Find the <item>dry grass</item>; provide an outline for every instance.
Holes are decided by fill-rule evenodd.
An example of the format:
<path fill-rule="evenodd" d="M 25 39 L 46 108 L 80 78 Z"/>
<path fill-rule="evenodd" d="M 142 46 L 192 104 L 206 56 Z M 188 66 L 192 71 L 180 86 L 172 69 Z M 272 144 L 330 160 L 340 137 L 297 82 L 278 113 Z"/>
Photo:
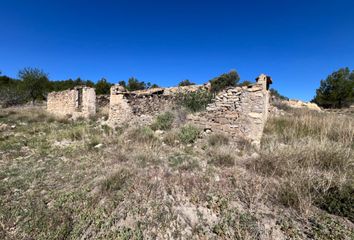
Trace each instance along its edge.
<path fill-rule="evenodd" d="M 241 139 L 235 143 L 223 136 L 202 137 L 197 129 L 188 125 L 158 134 L 148 127 L 111 129 L 106 125 L 94 120 L 80 120 L 75 122 L 53 118 L 40 109 L 0 111 L 0 122 L 9 125 L 0 135 L 0 239 L 207 239 L 349 239 L 354 237 L 352 213 L 353 192 L 353 119 L 326 114 L 322 115 L 299 112 L 269 120 L 258 157 L 252 154 L 254 150 L 247 141 Z"/>
<path fill-rule="evenodd" d="M 354 219 L 354 209 L 343 206 L 332 206 L 333 202 L 324 202 L 330 199 L 326 197 L 331 189 L 337 189 L 337 191 L 353 191 L 354 173 L 354 151 L 353 147 L 354 127 L 354 122 L 352 118 L 319 113 L 295 111 L 290 115 L 270 119 L 266 127 L 266 134 L 263 141 L 260 157 L 247 164 L 249 169 L 253 169 L 258 173 L 269 178 L 274 178 L 278 182 L 276 191 L 277 199 L 286 206 L 293 207 L 304 214 L 308 214 L 313 206 L 319 206 L 324 209 L 329 208 L 324 206 L 331 205 L 331 209 L 337 209 L 338 212 L 332 211 L 332 213 L 348 217 L 350 219 Z M 342 204 L 349 204 L 348 200 Z M 340 200 L 335 202 L 340 205 Z"/>

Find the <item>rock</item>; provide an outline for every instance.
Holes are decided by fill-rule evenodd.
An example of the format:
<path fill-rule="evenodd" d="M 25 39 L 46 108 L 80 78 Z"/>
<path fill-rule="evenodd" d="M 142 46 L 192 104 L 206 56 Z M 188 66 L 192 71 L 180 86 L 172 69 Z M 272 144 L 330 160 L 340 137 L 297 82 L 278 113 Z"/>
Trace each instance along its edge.
<path fill-rule="evenodd" d="M 5 131 L 8 127 L 8 125 L 4 123 L 0 123 L 0 131 Z"/>
<path fill-rule="evenodd" d="M 155 134 L 160 135 L 161 135 L 165 132 L 162 130 L 157 130 L 156 129 Z"/>
<path fill-rule="evenodd" d="M 15 129 L 16 127 L 16 125 L 11 125 L 11 129 Z"/>
<path fill-rule="evenodd" d="M 98 144 L 93 147 L 97 149 L 104 147 L 103 146 L 103 144 L 101 143 Z"/>
<path fill-rule="evenodd" d="M 218 182 L 220 181 L 220 178 L 217 174 L 215 177 L 215 181 Z"/>
<path fill-rule="evenodd" d="M 303 102 L 299 100 L 289 100 L 287 101 L 282 101 L 282 103 L 292 108 L 306 108 L 312 110 L 318 111 L 322 111 L 320 107 L 317 104 L 309 102 Z"/>

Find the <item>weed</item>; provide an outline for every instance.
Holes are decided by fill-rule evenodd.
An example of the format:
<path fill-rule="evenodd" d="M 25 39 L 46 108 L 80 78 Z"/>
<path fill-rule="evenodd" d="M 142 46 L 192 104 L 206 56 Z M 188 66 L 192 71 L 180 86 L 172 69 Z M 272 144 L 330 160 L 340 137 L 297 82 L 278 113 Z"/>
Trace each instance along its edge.
<path fill-rule="evenodd" d="M 337 186 L 332 187 L 320 198 L 315 201 L 315 205 L 328 212 L 336 215 L 346 217 L 354 223 L 354 185 L 348 184 L 339 189 Z"/>
<path fill-rule="evenodd" d="M 163 142 L 170 146 L 175 146 L 179 144 L 180 142 L 178 132 L 174 131 L 171 131 L 166 133 L 163 139 Z"/>
<path fill-rule="evenodd" d="M 152 123 L 151 128 L 151 129 L 156 130 L 167 130 L 171 129 L 174 119 L 174 115 L 170 112 L 165 112 L 165 113 L 158 115 L 154 123 Z"/>
<path fill-rule="evenodd" d="M 185 144 L 194 143 L 195 141 L 198 137 L 200 132 L 199 129 L 192 125 L 186 125 L 182 127 L 178 135 L 181 142 Z"/>
<path fill-rule="evenodd" d="M 140 143 L 151 143 L 155 141 L 157 141 L 157 139 L 154 134 L 154 132 L 151 128 L 147 127 L 140 127 L 132 130 L 128 133 L 128 136 L 130 139 Z"/>
<path fill-rule="evenodd" d="M 226 135 L 222 134 L 214 134 L 210 136 L 209 135 L 208 141 L 209 145 L 214 146 L 228 145 L 229 143 L 229 139 Z"/>
<path fill-rule="evenodd" d="M 200 168 L 199 167 L 199 164 L 197 160 L 185 154 L 180 154 L 178 153 L 173 155 L 168 158 L 168 163 L 170 167 L 184 171 L 189 171 Z"/>
<path fill-rule="evenodd" d="M 187 109 L 192 112 L 196 112 L 205 110 L 205 109 L 209 103 L 211 103 L 214 96 L 213 94 L 205 90 L 199 90 L 195 92 L 184 93 L 180 93 L 177 97 L 177 99 L 178 105 L 183 106 Z"/>
<path fill-rule="evenodd" d="M 231 153 L 228 151 L 224 149 L 214 149 L 210 151 L 209 150 L 208 156 L 209 154 L 209 158 L 208 163 L 214 165 L 214 166 L 225 167 L 230 167 L 235 165 L 235 160 Z"/>
<path fill-rule="evenodd" d="M 127 186 L 128 182 L 132 176 L 132 173 L 128 169 L 122 168 L 111 175 L 105 179 L 101 185 L 101 192 L 108 195 L 114 194 L 114 193 L 123 189 Z"/>

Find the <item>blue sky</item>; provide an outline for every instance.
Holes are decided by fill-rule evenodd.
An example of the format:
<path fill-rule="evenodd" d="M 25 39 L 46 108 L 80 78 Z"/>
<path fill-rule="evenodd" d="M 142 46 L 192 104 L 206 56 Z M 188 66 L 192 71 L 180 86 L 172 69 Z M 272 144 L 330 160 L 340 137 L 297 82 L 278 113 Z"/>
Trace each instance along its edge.
<path fill-rule="evenodd" d="M 52 80 L 75 78 L 79 77 L 96 81 L 103 77 L 114 83 L 134 76 L 141 80 L 158 84 L 162 86 L 171 86 L 186 78 L 197 83 L 203 83 L 218 75 L 233 69 L 238 71 L 242 80 L 254 80 L 261 72 L 272 76 L 275 88 L 288 97 L 306 100 L 312 99 L 320 80 L 341 67 L 354 68 L 354 0 L 306 0 L 272 0 L 228 1 L 224 0 L 212 1 L 195 1 L 189 0 L 165 1 L 61 0 L 1 0 L 0 5 L 0 69 L 3 74 L 16 77 L 19 69 L 30 66 L 40 68 L 47 72 Z"/>

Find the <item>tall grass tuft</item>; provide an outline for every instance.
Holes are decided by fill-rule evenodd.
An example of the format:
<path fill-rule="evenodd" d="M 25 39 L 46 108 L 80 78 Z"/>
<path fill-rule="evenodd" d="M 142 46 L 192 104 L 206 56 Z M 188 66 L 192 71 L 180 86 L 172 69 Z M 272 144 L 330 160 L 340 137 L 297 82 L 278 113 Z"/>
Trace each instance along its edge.
<path fill-rule="evenodd" d="M 268 178 L 273 178 L 277 182 L 276 199 L 283 205 L 297 209 L 303 213 L 307 213 L 312 206 L 316 206 L 329 212 L 335 214 L 353 219 L 354 213 L 354 208 L 349 206 L 352 199 L 349 193 L 353 193 L 354 171 L 354 150 L 353 146 L 354 134 L 354 121 L 351 117 L 306 111 L 292 111 L 291 114 L 270 118 L 266 126 L 259 157 L 245 164 L 247 167 Z"/>

